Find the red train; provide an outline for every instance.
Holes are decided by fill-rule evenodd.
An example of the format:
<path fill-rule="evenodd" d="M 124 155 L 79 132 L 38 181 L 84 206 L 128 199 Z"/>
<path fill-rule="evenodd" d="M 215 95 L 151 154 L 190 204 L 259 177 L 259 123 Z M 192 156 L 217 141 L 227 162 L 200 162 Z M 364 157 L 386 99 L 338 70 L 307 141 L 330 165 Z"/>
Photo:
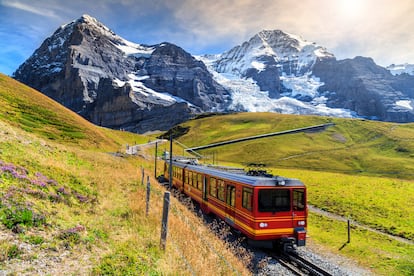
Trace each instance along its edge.
<path fill-rule="evenodd" d="M 307 210 L 305 185 L 300 180 L 269 175 L 260 170 L 246 172 L 242 171 L 237 172 L 220 169 L 211 166 L 199 165 L 192 162 L 186 162 L 176 160 L 172 161 L 172 185 L 196 201 L 205 213 L 212 213 L 227 222 L 230 226 L 244 234 L 254 244 L 267 247 L 270 243 L 273 247 L 282 245 L 285 249 L 292 248 L 294 244 L 298 246 L 304 246 L 306 242 Z M 164 171 L 164 177 L 169 180 L 169 162 L 165 162 Z"/>

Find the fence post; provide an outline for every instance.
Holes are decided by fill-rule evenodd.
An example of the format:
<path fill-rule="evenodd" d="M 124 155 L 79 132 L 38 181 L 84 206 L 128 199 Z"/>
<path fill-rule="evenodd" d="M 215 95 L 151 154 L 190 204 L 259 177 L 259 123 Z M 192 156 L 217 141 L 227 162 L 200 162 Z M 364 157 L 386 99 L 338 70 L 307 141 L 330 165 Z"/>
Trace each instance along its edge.
<path fill-rule="evenodd" d="M 141 184 L 143 187 L 144 183 L 144 169 L 141 165 L 142 173 L 142 179 Z"/>
<path fill-rule="evenodd" d="M 170 204 L 170 192 L 168 191 L 167 190 L 164 194 L 163 212 L 161 230 L 161 242 L 160 242 L 162 250 L 166 251 L 165 250 L 166 246 L 166 241 L 168 229 L 168 219 Z"/>
<path fill-rule="evenodd" d="M 348 239 L 347 243 L 350 243 L 350 221 L 348 218 L 347 223 L 347 225 L 348 229 L 347 227 L 348 233 Z"/>
<path fill-rule="evenodd" d="M 172 166 L 173 144 L 173 140 L 172 131 L 170 134 L 170 145 L 169 162 L 169 191 L 170 189 L 171 191 L 173 178 L 172 173 L 173 173 Z"/>
<path fill-rule="evenodd" d="M 147 176 L 147 181 L 146 196 L 146 216 L 148 216 L 149 210 L 150 194 L 150 185 L 149 176 Z"/>
<path fill-rule="evenodd" d="M 158 143 L 156 140 L 155 147 L 155 157 L 154 172 L 154 177 L 157 178 L 157 155 L 158 147 Z"/>

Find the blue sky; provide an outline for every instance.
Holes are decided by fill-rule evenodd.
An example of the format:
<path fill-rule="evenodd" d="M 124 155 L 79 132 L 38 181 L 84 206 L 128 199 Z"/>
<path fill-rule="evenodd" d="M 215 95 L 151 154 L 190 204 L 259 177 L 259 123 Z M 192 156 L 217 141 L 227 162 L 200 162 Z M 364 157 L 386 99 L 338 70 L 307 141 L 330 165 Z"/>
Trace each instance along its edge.
<path fill-rule="evenodd" d="M 96 18 L 120 36 L 135 43 L 154 44 L 166 41 L 176 44 L 192 54 L 220 53 L 242 43 L 263 29 L 271 30 L 278 29 L 301 36 L 306 40 L 315 42 L 325 47 L 339 59 L 352 58 L 359 55 L 372 57 L 378 64 L 385 66 L 395 63 L 414 63 L 414 15 L 414 2 L 410 0 L 291 0 L 120 0 L 99 0 L 95 1 L 73 0 L 69 1 L 49 0 L 0 0 L 0 72 L 9 75 L 37 49 L 45 39 L 53 33 L 59 26 L 70 22 L 78 18 L 83 14 L 88 14 Z"/>

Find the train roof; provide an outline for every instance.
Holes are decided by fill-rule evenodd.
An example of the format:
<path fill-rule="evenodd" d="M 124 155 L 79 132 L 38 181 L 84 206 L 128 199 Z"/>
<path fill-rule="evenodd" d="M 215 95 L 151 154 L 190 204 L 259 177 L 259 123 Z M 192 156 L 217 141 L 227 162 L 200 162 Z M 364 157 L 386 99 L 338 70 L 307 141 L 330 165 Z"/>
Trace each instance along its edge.
<path fill-rule="evenodd" d="M 210 175 L 218 178 L 237 182 L 247 184 L 253 186 L 285 186 L 289 187 L 298 186 L 304 187 L 305 186 L 300 180 L 296 179 L 279 176 L 265 177 L 267 176 L 255 176 L 238 173 L 233 172 L 219 169 L 214 167 L 202 165 L 194 164 L 191 162 L 188 163 L 180 161 L 173 161 L 173 165 L 184 168 L 201 173 Z"/>

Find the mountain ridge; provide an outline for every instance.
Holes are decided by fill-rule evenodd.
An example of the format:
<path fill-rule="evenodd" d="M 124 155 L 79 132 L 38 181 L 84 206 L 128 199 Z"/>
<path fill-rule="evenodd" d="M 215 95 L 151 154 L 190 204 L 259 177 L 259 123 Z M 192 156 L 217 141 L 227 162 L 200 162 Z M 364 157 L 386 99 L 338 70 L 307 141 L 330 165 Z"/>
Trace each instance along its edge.
<path fill-rule="evenodd" d="M 167 42 L 154 45 L 139 44 L 126 40 L 89 15 L 84 16 L 58 28 L 13 74 L 15 78 L 41 91 L 96 124 L 112 128 L 141 133 L 157 129 L 165 130 L 202 112 L 267 111 L 294 114 L 311 114 L 341 117 L 359 117 L 386 121 L 407 122 L 414 121 L 413 98 L 414 76 L 404 75 L 393 76 L 387 69 L 370 74 L 373 63 L 356 58 L 346 62 L 336 60 L 335 56 L 321 46 L 280 30 L 263 30 L 245 42 L 221 54 L 195 57 L 178 46 Z M 347 71 L 355 80 L 351 85 L 340 76 Z M 369 101 L 376 100 L 374 105 L 353 102 Z M 359 74 L 368 79 L 357 78 Z"/>

